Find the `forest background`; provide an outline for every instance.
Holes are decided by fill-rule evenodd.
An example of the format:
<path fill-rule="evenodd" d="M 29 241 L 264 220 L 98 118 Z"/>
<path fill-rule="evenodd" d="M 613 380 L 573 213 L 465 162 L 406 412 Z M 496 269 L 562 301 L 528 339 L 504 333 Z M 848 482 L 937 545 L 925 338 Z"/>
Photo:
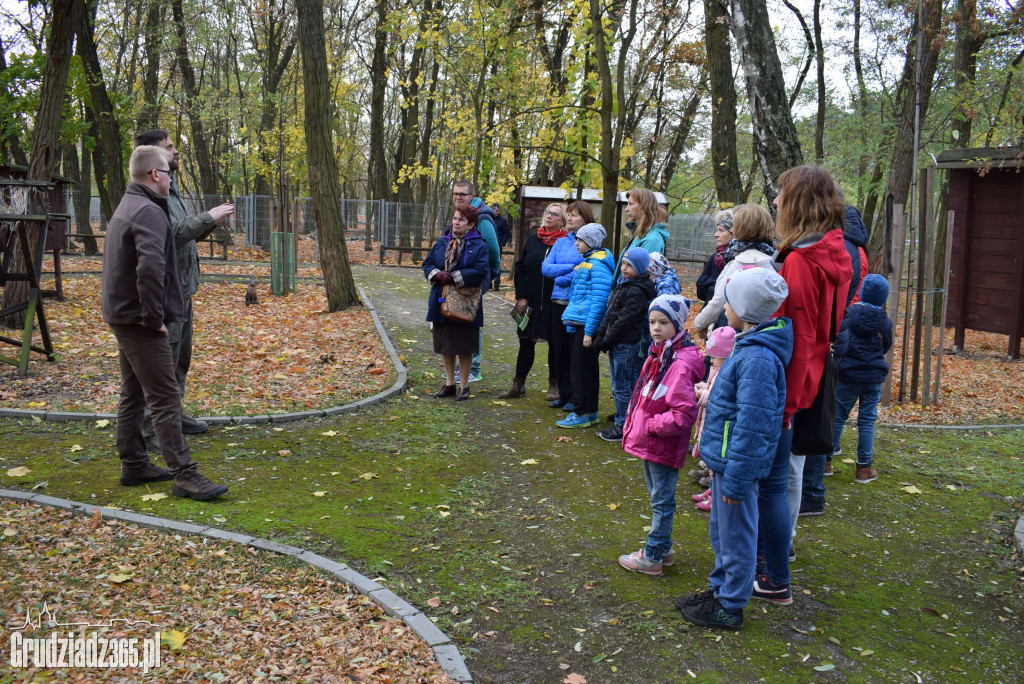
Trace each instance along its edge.
<path fill-rule="evenodd" d="M 310 194 L 308 92 L 303 76 L 300 16 L 320 12 L 325 20 L 306 41 L 324 40 L 328 80 L 325 114 L 310 117 L 332 143 L 340 196 L 437 204 L 457 176 L 475 180 L 489 201 L 510 202 L 520 184 L 619 190 L 642 186 L 667 192 L 673 213 L 697 212 L 746 201 L 771 202 L 779 172 L 801 162 L 823 162 L 841 181 L 849 202 L 863 209 L 869 228 L 878 218 L 885 195 L 906 203 L 913 172 L 912 146 L 917 80 L 921 81 L 922 159 L 945 148 L 1020 144 L 1024 136 L 1024 5 L 1021 0 L 849 0 L 826 4 L 818 0 L 472 0 L 456 3 L 439 0 L 167 0 L 4 2 L 0 6 L 0 157 L 28 167 L 53 27 L 65 16 L 74 39 L 53 169 L 97 193 L 108 217 L 123 193 L 133 133 L 147 128 L 166 127 L 183 155 L 182 187 L 197 195 L 274 194 L 277 179 L 287 174 L 296 195 Z M 881 231 L 872 231 L 876 255 Z"/>

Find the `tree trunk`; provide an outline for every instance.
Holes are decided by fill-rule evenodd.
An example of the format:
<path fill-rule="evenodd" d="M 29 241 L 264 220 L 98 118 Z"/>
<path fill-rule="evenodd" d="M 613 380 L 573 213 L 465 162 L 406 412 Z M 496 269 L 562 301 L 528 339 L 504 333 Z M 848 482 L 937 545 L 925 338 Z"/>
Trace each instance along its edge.
<path fill-rule="evenodd" d="M 158 101 L 160 60 L 163 34 L 166 29 L 164 25 L 165 7 L 164 0 L 150 0 L 146 15 L 144 45 L 144 50 L 146 62 L 143 85 L 143 105 L 137 122 L 138 130 L 143 131 L 157 128 L 160 108 Z"/>
<path fill-rule="evenodd" d="M 83 0 L 52 0 L 52 19 L 46 49 L 46 57 L 39 94 L 39 104 L 35 121 L 29 161 L 29 179 L 50 182 L 60 158 L 60 123 L 62 118 L 75 28 L 80 21 L 85 9 Z M 0 307 L 4 309 L 28 302 L 28 282 L 8 282 L 3 291 L 3 301 Z M 29 213 L 46 212 L 45 193 L 32 192 L 29 196 Z M 3 318 L 3 325 L 17 330 L 24 329 L 26 312 L 22 311 Z M 11 272 L 25 272 L 26 266 L 20 249 L 15 249 L 9 266 Z M 37 228 L 29 229 L 29 244 L 34 246 Z"/>
<path fill-rule="evenodd" d="M 672 142 L 668 151 L 665 166 L 662 172 L 661 187 L 667 191 L 678 164 L 678 160 L 685 148 L 685 144 L 691 132 L 699 106 L 706 94 L 706 81 L 702 81 L 697 87 L 689 99 L 674 133 Z"/>
<path fill-rule="evenodd" d="M 344 224 L 341 214 L 337 164 L 332 137 L 333 121 L 329 74 L 325 44 L 322 0 L 296 0 L 299 36 L 302 58 L 305 105 L 304 123 L 310 187 L 319 239 L 320 256 L 328 302 L 328 312 L 334 312 L 359 304 L 359 298 L 351 272 L 344 232 Z"/>
<path fill-rule="evenodd" d="M 80 165 L 77 145 L 68 142 L 64 149 L 64 174 L 77 183 L 77 192 L 72 193 L 76 218 L 74 233 L 89 235 L 93 233 L 89 219 L 89 210 L 91 187 L 91 177 L 88 161 Z M 86 256 L 94 256 L 99 253 L 96 238 L 86 237 L 81 238 Z M 84 196 L 85 202 L 81 201 Z"/>
<path fill-rule="evenodd" d="M 814 0 L 813 17 L 815 52 L 815 58 L 817 70 L 817 107 L 815 129 L 815 159 L 817 164 L 822 164 L 824 160 L 824 135 L 826 104 L 824 53 L 820 16 L 821 0 Z"/>
<path fill-rule="evenodd" d="M 711 98 L 711 154 L 713 174 L 719 206 L 732 206 L 746 201 L 739 169 L 736 136 L 736 112 L 737 94 L 734 86 L 727 11 L 721 0 L 704 0 L 705 14 L 705 40 L 708 63 Z"/>
<path fill-rule="evenodd" d="M 870 158 L 867 135 L 868 127 L 868 96 L 866 84 L 864 77 L 860 40 L 861 18 L 861 0 L 854 0 L 854 29 L 853 52 L 855 71 L 857 79 L 857 90 L 856 109 L 861 119 L 860 126 L 860 134 L 861 152 L 858 162 L 857 206 L 863 209 L 867 185 L 865 178 Z M 866 221 L 870 226 L 871 216 L 865 216 Z"/>
<path fill-rule="evenodd" d="M 402 107 L 403 125 L 396 163 L 398 178 L 398 201 L 408 203 L 413 201 L 414 180 L 407 175 L 403 177 L 403 171 L 407 174 L 415 166 L 419 139 L 420 75 L 425 57 L 424 36 L 433 18 L 432 0 L 423 0 L 417 34 L 407 76 L 402 79 Z"/>
<path fill-rule="evenodd" d="M 87 10 L 82 13 L 77 29 L 76 51 L 82 61 L 88 85 L 92 112 L 92 129 L 96 144 L 93 152 L 96 165 L 96 184 L 103 187 L 107 198 L 104 209 L 108 221 L 126 189 L 124 162 L 122 150 L 122 134 L 104 80 L 94 38 L 93 28 L 95 19 L 96 4 L 91 2 Z"/>
<path fill-rule="evenodd" d="M 217 195 L 217 182 L 211 160 L 210 147 L 200 111 L 199 95 L 194 72 L 188 53 L 187 29 L 181 0 L 171 0 L 172 12 L 177 41 L 175 47 L 176 60 L 181 74 L 184 93 L 184 109 L 189 120 L 192 137 L 190 141 L 195 161 L 199 169 L 201 192 L 207 195 Z"/>
<path fill-rule="evenodd" d="M 783 171 L 803 163 L 803 156 L 785 90 L 785 84 L 765 0 L 730 0 L 732 16 L 731 28 L 743 68 L 752 122 L 755 153 L 764 177 L 766 202 L 771 203 L 778 193 L 777 180 Z"/>
<path fill-rule="evenodd" d="M 295 37 L 286 42 L 287 19 L 292 10 L 284 2 L 280 5 L 272 4 L 270 11 L 258 15 L 249 14 L 250 27 L 254 37 L 262 33 L 264 40 L 263 50 L 256 49 L 259 57 L 262 112 L 260 120 L 258 152 L 263 167 L 254 179 L 255 195 L 270 195 L 277 194 L 270 188 L 270 180 L 266 170 L 274 168 L 278 160 L 277 145 L 275 132 L 279 132 L 279 95 L 280 85 L 295 48 Z M 257 19 L 262 20 L 262 25 L 257 24 Z"/>
<path fill-rule="evenodd" d="M 906 205 L 912 180 L 917 171 L 917 160 L 913 158 L 914 125 L 916 105 L 917 37 L 919 21 L 924 23 L 924 33 L 921 70 L 921 107 L 920 118 L 923 123 L 927 113 L 941 42 L 935 39 L 941 27 L 942 9 L 942 0 L 924 0 L 922 17 L 918 17 L 914 23 L 912 40 L 908 42 L 904 71 L 897 92 L 896 104 L 897 114 L 897 127 L 889 144 L 892 151 L 888 177 L 883 197 L 893 194 L 895 204 Z M 874 259 L 873 270 L 877 271 L 883 251 L 884 231 L 872 230 L 869 239 L 869 250 Z M 873 211 L 878 199 L 869 197 L 869 205 Z M 907 207 L 908 212 L 918 211 L 916 207 Z"/>
<path fill-rule="evenodd" d="M 419 157 L 421 169 L 429 168 L 431 140 L 434 123 L 434 107 L 435 95 L 437 91 L 440 63 L 436 58 L 432 65 L 430 85 L 427 97 L 422 135 L 419 146 Z M 428 202 L 429 178 L 426 174 L 420 174 L 417 201 L 424 204 Z"/>
<path fill-rule="evenodd" d="M 389 65 L 388 48 L 388 0 L 377 0 L 376 10 L 377 14 L 377 22 L 374 33 L 374 46 L 370 76 L 372 84 L 370 110 L 369 193 L 371 199 L 390 199 L 390 194 L 384 134 L 384 116 L 387 81 L 387 73 Z"/>

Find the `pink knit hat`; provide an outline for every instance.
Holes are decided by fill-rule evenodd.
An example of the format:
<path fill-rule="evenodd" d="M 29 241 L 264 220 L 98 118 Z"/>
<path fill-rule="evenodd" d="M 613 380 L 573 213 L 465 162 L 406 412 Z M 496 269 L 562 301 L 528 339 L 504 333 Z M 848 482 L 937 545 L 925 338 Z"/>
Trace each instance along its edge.
<path fill-rule="evenodd" d="M 736 334 L 735 330 L 730 326 L 723 326 L 714 329 L 707 340 L 705 347 L 705 353 L 709 356 L 715 358 L 727 358 L 733 350 Z"/>

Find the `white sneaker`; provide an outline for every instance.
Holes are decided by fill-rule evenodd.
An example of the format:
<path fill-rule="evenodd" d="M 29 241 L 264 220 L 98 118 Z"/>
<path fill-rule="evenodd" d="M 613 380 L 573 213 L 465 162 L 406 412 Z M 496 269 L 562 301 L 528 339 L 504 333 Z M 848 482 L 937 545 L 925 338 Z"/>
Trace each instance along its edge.
<path fill-rule="evenodd" d="M 475 374 L 471 373 L 469 377 L 469 383 L 471 383 L 478 382 L 482 380 L 482 376 L 479 372 Z"/>

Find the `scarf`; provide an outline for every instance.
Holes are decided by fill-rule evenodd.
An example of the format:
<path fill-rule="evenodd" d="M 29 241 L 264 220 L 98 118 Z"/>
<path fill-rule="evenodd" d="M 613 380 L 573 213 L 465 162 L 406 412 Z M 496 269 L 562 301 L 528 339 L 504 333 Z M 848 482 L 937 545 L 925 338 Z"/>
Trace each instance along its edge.
<path fill-rule="evenodd" d="M 457 269 L 459 259 L 462 255 L 465 244 L 465 236 L 459 237 L 452 233 L 448 237 L 448 242 L 445 254 L 445 270 L 450 272 Z"/>
<path fill-rule="evenodd" d="M 776 251 L 774 247 L 769 243 L 757 241 L 744 241 L 731 239 L 724 254 L 725 263 L 731 261 L 739 254 L 750 249 L 754 249 L 770 257 L 774 256 Z"/>
<path fill-rule="evenodd" d="M 726 249 L 727 251 L 727 246 L 716 246 L 714 257 L 714 264 L 716 268 L 720 271 L 723 269 L 726 262 L 725 255 Z"/>
<path fill-rule="evenodd" d="M 644 393 L 648 385 L 651 389 L 649 394 L 652 395 L 661 383 L 669 368 L 675 359 L 677 352 L 687 346 L 694 346 L 687 331 L 683 330 L 671 340 L 656 344 L 652 344 L 648 356 L 648 362 L 644 364 L 642 371 L 629 402 L 627 413 L 631 413 L 636 406 L 644 402 L 648 395 Z"/>
<path fill-rule="evenodd" d="M 537 236 L 546 246 L 550 247 L 559 239 L 568 235 L 567 231 L 562 229 L 551 231 L 547 230 L 542 226 L 537 229 Z"/>

